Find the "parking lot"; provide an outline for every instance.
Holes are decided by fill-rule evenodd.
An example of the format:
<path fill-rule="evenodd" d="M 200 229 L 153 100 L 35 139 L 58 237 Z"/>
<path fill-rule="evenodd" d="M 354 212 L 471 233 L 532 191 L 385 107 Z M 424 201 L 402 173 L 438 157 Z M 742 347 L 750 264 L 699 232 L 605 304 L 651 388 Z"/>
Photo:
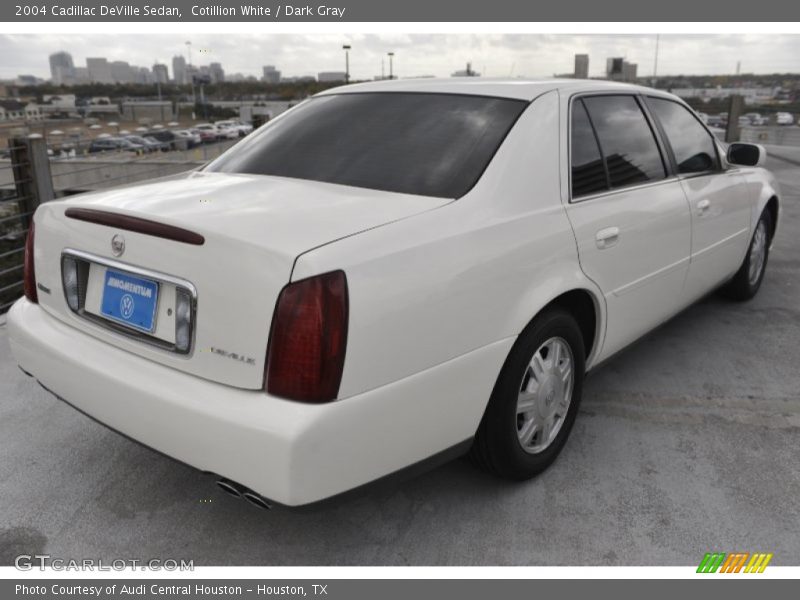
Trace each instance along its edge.
<path fill-rule="evenodd" d="M 18 370 L 10 355 L 4 326 L 0 331 L 0 564 L 12 564 L 15 555 L 42 553 L 65 559 L 193 558 L 195 565 L 267 565 L 290 564 L 355 565 L 696 565 L 706 551 L 772 552 L 774 565 L 800 565 L 800 219 L 800 151 L 769 162 L 783 186 L 783 219 L 760 294 L 749 303 L 735 304 L 713 295 L 693 306 L 589 376 L 574 434 L 554 466 L 535 480 L 517 485 L 492 478 L 460 460 L 406 481 L 367 491 L 345 501 L 305 511 L 261 511 L 216 489 L 213 479 L 112 433 L 48 394 Z"/>

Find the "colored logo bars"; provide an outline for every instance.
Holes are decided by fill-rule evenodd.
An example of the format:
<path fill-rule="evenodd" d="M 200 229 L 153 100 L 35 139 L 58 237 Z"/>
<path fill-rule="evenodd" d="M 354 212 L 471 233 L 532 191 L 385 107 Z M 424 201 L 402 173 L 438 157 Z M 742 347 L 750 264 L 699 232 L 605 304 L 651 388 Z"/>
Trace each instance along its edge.
<path fill-rule="evenodd" d="M 697 569 L 696 573 L 718 573 L 763 573 L 773 556 L 773 553 L 706 553 Z"/>

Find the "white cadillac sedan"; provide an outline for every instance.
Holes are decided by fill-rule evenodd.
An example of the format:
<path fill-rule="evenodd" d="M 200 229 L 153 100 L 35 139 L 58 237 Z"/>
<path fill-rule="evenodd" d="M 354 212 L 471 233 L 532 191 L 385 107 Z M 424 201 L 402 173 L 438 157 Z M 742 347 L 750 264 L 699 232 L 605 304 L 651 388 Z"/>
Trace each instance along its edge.
<path fill-rule="evenodd" d="M 465 79 L 378 82 L 332 89 L 300 104 L 195 172 L 44 204 L 36 213 L 25 256 L 25 295 L 9 312 L 8 327 L 12 350 L 22 369 L 63 400 L 117 431 L 196 468 L 217 474 L 224 489 L 258 504 L 310 504 L 405 469 L 469 452 L 478 464 L 503 477 L 525 480 L 549 466 L 564 446 L 578 412 L 584 373 L 717 287 L 733 298 L 745 301 L 759 290 L 779 216 L 779 191 L 759 145 L 733 144 L 725 150 L 683 101 L 657 90 L 597 81 L 499 81 Z"/>

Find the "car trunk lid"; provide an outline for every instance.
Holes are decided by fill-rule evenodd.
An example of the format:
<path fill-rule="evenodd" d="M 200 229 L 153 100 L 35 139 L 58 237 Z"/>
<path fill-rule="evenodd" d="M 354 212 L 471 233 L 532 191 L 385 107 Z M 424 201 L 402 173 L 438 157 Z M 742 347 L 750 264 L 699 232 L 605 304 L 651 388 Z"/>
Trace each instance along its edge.
<path fill-rule="evenodd" d="M 43 308 L 72 325 L 111 344 L 182 371 L 225 384 L 250 389 L 260 389 L 273 310 L 280 291 L 289 282 L 296 257 L 307 250 L 446 204 L 449 200 L 392 193 L 277 177 L 194 172 L 139 185 L 86 194 L 61 202 L 45 204 L 37 214 L 35 261 L 38 282 L 51 292 L 38 295 Z M 159 292 L 152 333 L 133 331 L 126 324 L 112 323 L 103 310 L 105 277 L 116 273 L 158 282 Z M 193 343 L 189 353 L 172 352 L 175 311 L 170 312 L 183 281 L 196 291 Z M 96 265 L 86 277 L 85 310 L 74 312 L 67 302 L 62 284 L 62 257 L 67 253 Z M 74 217 L 87 211 L 161 225 L 163 229 L 153 231 L 125 225 L 124 219 L 107 223 Z M 182 239 L 163 233 L 183 230 L 197 238 Z M 124 240 L 124 251 L 118 254 L 119 236 Z"/>

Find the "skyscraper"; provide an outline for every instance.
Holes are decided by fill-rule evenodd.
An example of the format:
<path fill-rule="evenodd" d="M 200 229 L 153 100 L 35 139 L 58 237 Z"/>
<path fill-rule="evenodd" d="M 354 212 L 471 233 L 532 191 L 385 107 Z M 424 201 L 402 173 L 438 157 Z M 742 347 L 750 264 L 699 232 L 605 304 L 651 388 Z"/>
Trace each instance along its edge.
<path fill-rule="evenodd" d="M 112 77 L 115 83 L 131 83 L 135 81 L 134 72 L 129 63 L 125 61 L 114 61 L 110 63 Z"/>
<path fill-rule="evenodd" d="M 172 70 L 175 83 L 181 85 L 189 83 L 186 72 L 186 59 L 181 55 L 175 55 L 172 60 Z"/>
<path fill-rule="evenodd" d="M 225 73 L 220 63 L 216 62 L 212 62 L 209 66 L 209 74 L 211 83 L 220 83 L 225 81 Z"/>
<path fill-rule="evenodd" d="M 73 60 L 71 54 L 63 51 L 49 55 L 49 60 L 52 82 L 57 85 L 70 84 L 73 82 L 75 73 Z"/>
<path fill-rule="evenodd" d="M 106 58 L 100 57 L 95 58 L 86 58 L 86 63 L 88 71 L 88 77 L 91 82 L 102 83 L 113 83 L 110 66 Z"/>
<path fill-rule="evenodd" d="M 267 65 L 262 67 L 262 71 L 263 75 L 262 80 L 267 83 L 274 84 L 280 83 L 281 77 L 281 72 L 271 65 Z"/>
<path fill-rule="evenodd" d="M 575 59 L 574 74 L 575 79 L 588 79 L 589 59 L 589 54 L 575 54 L 574 61 Z"/>
<path fill-rule="evenodd" d="M 169 82 L 168 69 L 166 65 L 157 63 L 152 66 L 152 71 L 155 82 L 162 84 L 165 84 Z"/>

